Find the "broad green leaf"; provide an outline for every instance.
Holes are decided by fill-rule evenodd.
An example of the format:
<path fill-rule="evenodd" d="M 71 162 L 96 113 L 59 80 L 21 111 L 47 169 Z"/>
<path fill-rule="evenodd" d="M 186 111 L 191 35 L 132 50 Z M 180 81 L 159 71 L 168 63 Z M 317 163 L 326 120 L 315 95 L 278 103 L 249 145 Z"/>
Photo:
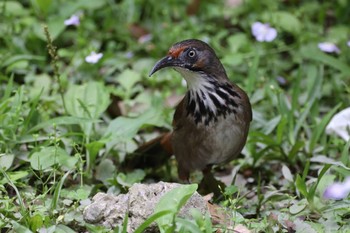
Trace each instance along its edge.
<path fill-rule="evenodd" d="M 173 189 L 168 192 L 160 199 L 155 208 L 155 213 L 162 211 L 167 211 L 167 210 L 171 211 L 171 214 L 166 215 L 161 218 L 157 219 L 156 221 L 160 229 L 164 232 L 167 228 L 171 227 L 175 217 L 181 208 L 193 194 L 196 190 L 197 190 L 198 186 L 197 184 L 192 184 L 190 185 L 182 185 Z"/>
<path fill-rule="evenodd" d="M 53 118 L 40 123 L 35 126 L 28 131 L 29 133 L 34 132 L 41 129 L 54 126 L 55 125 L 76 125 L 90 123 L 95 123 L 100 122 L 100 120 L 94 119 L 85 118 L 81 117 L 67 116 L 61 116 L 59 117 Z"/>
<path fill-rule="evenodd" d="M 38 228 L 39 230 L 43 225 L 43 216 L 42 216 L 39 214 L 35 214 L 35 215 L 29 218 L 30 229 L 34 232 L 37 232 Z"/>
<path fill-rule="evenodd" d="M 107 180 L 113 178 L 114 175 L 116 171 L 116 167 L 113 163 L 113 161 L 107 158 L 107 159 L 102 160 L 98 166 L 97 165 L 95 177 L 96 179 L 101 181 L 105 184 L 107 184 Z"/>
<path fill-rule="evenodd" d="M 134 87 L 137 82 L 141 80 L 141 74 L 132 70 L 128 69 L 125 69 L 117 78 L 117 79 L 120 85 L 124 88 L 127 93 L 131 93 L 132 88 Z"/>
<path fill-rule="evenodd" d="M 289 33 L 294 33 L 296 34 L 300 32 L 301 28 L 301 24 L 298 18 L 294 15 L 288 12 L 282 11 L 278 11 L 280 12 L 272 12 L 267 13 L 263 16 L 264 18 L 267 22 L 271 22 L 272 24 L 281 28 L 286 31 L 291 32 Z M 271 19 L 271 20 L 268 19 L 272 18 Z"/>
<path fill-rule="evenodd" d="M 4 13 L 5 16 L 23 16 L 28 14 L 28 10 L 27 12 L 22 5 L 17 1 L 1 1 L 0 4 L 1 13 Z"/>
<path fill-rule="evenodd" d="M 66 26 L 65 27 L 64 22 L 65 18 L 63 16 L 59 15 L 60 16 L 53 16 L 48 18 L 46 22 L 48 29 L 49 32 L 52 39 L 53 40 L 55 40 L 64 30 Z M 43 27 L 43 24 L 37 23 L 32 25 L 33 29 L 33 31 L 38 38 L 46 42 L 47 40 Z"/>
<path fill-rule="evenodd" d="M 144 232 L 145 229 L 152 223 L 158 219 L 169 214 L 171 214 L 171 212 L 170 210 L 166 210 L 164 211 L 160 211 L 153 214 L 144 221 L 134 232 L 135 233 L 140 233 Z"/>
<path fill-rule="evenodd" d="M 10 168 L 14 160 L 15 155 L 13 154 L 0 154 L 0 167 L 6 171 L 6 170 Z"/>
<path fill-rule="evenodd" d="M 70 169 L 74 168 L 75 165 L 78 160 L 76 157 L 69 156 L 66 151 L 61 148 L 52 146 L 50 147 L 46 147 L 41 150 L 38 152 L 34 152 L 30 158 L 31 167 L 36 170 L 44 170 L 51 167 L 55 164 L 59 164 L 60 166 L 64 166 Z"/>
<path fill-rule="evenodd" d="M 125 187 L 130 187 L 134 184 L 142 181 L 144 178 L 146 174 L 145 173 L 142 169 L 136 169 L 126 174 L 122 173 L 119 173 L 116 179 L 119 184 Z"/>
<path fill-rule="evenodd" d="M 124 142 L 133 138 L 137 133 L 140 128 L 145 125 L 154 125 L 159 126 L 163 125 L 162 121 L 161 112 L 154 108 L 151 109 L 142 114 L 138 116 L 133 118 L 123 117 L 119 117 L 111 121 L 105 133 L 104 138 L 107 141 L 111 141 L 111 139 L 116 143 Z"/>
<path fill-rule="evenodd" d="M 92 81 L 92 82 L 85 83 L 81 85 L 74 85 L 70 86 L 64 98 L 65 98 L 66 107 L 67 111 L 71 116 L 87 118 L 94 119 L 98 119 L 101 115 L 107 108 L 110 102 L 109 94 L 105 86 L 100 82 L 96 82 Z"/>
<path fill-rule="evenodd" d="M 184 231 L 184 232 L 199 233 L 203 233 L 203 232 L 195 222 L 188 219 L 176 218 L 177 227 Z"/>
<path fill-rule="evenodd" d="M 302 200 L 295 203 L 289 207 L 289 212 L 294 215 L 298 214 L 299 213 L 305 209 L 307 205 L 306 199 L 302 199 Z"/>
<path fill-rule="evenodd" d="M 39 8 L 42 12 L 47 13 L 52 3 L 52 0 L 35 0 L 35 2 Z"/>

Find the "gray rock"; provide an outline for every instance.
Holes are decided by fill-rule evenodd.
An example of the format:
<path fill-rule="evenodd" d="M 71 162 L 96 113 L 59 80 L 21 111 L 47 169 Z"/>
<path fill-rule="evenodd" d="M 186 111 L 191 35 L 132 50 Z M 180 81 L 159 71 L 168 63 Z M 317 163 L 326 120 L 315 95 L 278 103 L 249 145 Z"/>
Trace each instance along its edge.
<path fill-rule="evenodd" d="M 156 205 L 164 194 L 176 187 L 178 187 L 182 184 L 160 182 L 153 184 L 135 184 L 130 188 L 128 193 L 115 196 L 110 194 L 100 193 L 96 194 L 92 199 L 92 203 L 85 208 L 83 214 L 84 220 L 89 223 L 102 225 L 108 228 L 113 228 L 118 225 L 122 226 L 126 213 L 128 213 L 128 224 L 127 228 L 128 232 L 132 232 L 146 220 L 149 216 L 153 214 Z M 209 212 L 206 201 L 204 200 L 202 196 L 195 192 L 185 205 L 180 211 L 179 216 L 181 217 L 190 218 L 190 209 L 194 208 L 200 211 L 204 215 Z M 159 232 L 157 227 L 154 223 L 144 232 Z"/>

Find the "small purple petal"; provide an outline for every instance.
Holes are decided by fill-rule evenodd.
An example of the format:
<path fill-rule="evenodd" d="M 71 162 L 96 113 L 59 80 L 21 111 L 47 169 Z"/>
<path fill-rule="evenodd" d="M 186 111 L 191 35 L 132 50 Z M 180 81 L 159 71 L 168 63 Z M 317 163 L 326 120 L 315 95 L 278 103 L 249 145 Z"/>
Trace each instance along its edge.
<path fill-rule="evenodd" d="M 340 51 L 338 47 L 333 43 L 329 42 L 322 42 L 324 43 L 319 43 L 318 46 L 321 51 L 329 53 L 340 53 Z"/>
<path fill-rule="evenodd" d="M 77 26 L 81 23 L 80 22 L 79 16 L 75 15 L 72 15 L 69 19 L 65 20 L 64 23 L 66 26 L 75 25 L 73 26 Z"/>
<path fill-rule="evenodd" d="M 269 26 L 269 24 L 264 24 L 260 22 L 256 22 L 252 24 L 251 30 L 253 35 L 256 39 L 257 41 L 262 42 L 264 41 L 269 42 L 273 41 L 277 36 L 277 31 L 276 29 Z"/>
<path fill-rule="evenodd" d="M 273 28 L 269 28 L 265 35 L 265 41 L 270 42 L 274 40 L 277 36 L 277 30 Z"/>
<path fill-rule="evenodd" d="M 347 46 L 350 47 L 350 39 L 347 43 Z"/>
<path fill-rule="evenodd" d="M 138 39 L 138 42 L 141 44 L 151 41 L 149 40 L 152 40 L 152 35 L 151 34 L 147 34 L 142 36 Z"/>
<path fill-rule="evenodd" d="M 338 182 L 335 183 L 327 187 L 323 195 L 324 198 L 327 199 L 340 200 L 345 198 L 349 195 L 350 191 L 350 178 L 347 178 L 344 183 Z"/>
<path fill-rule="evenodd" d="M 130 51 L 126 53 L 125 52 L 125 57 L 129 59 L 131 59 L 134 55 L 134 53 Z"/>
<path fill-rule="evenodd" d="M 103 54 L 104 53 L 97 53 L 93 51 L 85 58 L 85 61 L 88 63 L 94 64 L 96 63 L 102 58 Z"/>

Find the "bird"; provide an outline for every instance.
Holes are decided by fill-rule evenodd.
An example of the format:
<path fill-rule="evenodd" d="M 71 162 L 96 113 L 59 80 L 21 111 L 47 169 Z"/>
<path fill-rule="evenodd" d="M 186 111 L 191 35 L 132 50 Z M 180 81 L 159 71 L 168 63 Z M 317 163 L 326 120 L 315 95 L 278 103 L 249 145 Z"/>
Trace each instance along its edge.
<path fill-rule="evenodd" d="M 170 142 L 162 142 L 169 145 L 175 156 L 177 163 L 178 175 L 181 180 L 189 181 L 190 174 L 194 171 L 199 170 L 204 172 L 210 170 L 213 165 L 227 163 L 238 157 L 246 143 L 250 124 L 252 120 L 252 110 L 248 95 L 237 85 L 231 82 L 228 77 L 224 67 L 213 49 L 206 43 L 197 39 L 188 39 L 176 43 L 171 46 L 166 56 L 159 60 L 150 71 L 149 76 L 164 68 L 172 68 L 179 73 L 185 80 L 187 84 L 187 90 L 184 96 L 175 109 L 172 125 L 174 130 L 165 136 Z"/>

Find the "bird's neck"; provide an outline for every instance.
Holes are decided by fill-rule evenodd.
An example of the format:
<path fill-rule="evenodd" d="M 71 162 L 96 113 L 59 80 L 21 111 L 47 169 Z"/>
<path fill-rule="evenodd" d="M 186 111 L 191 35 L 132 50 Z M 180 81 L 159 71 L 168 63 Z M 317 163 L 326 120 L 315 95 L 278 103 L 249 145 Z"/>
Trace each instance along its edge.
<path fill-rule="evenodd" d="M 197 71 L 195 72 L 183 69 L 177 69 L 182 75 L 187 82 L 188 90 L 186 94 L 186 109 L 187 115 L 193 118 L 196 124 L 203 124 L 208 125 L 212 122 L 215 122 L 221 116 L 226 117 L 227 114 L 236 114 L 238 106 L 238 102 L 241 97 L 237 91 L 227 79 L 228 78 L 213 77 L 203 72 Z"/>

